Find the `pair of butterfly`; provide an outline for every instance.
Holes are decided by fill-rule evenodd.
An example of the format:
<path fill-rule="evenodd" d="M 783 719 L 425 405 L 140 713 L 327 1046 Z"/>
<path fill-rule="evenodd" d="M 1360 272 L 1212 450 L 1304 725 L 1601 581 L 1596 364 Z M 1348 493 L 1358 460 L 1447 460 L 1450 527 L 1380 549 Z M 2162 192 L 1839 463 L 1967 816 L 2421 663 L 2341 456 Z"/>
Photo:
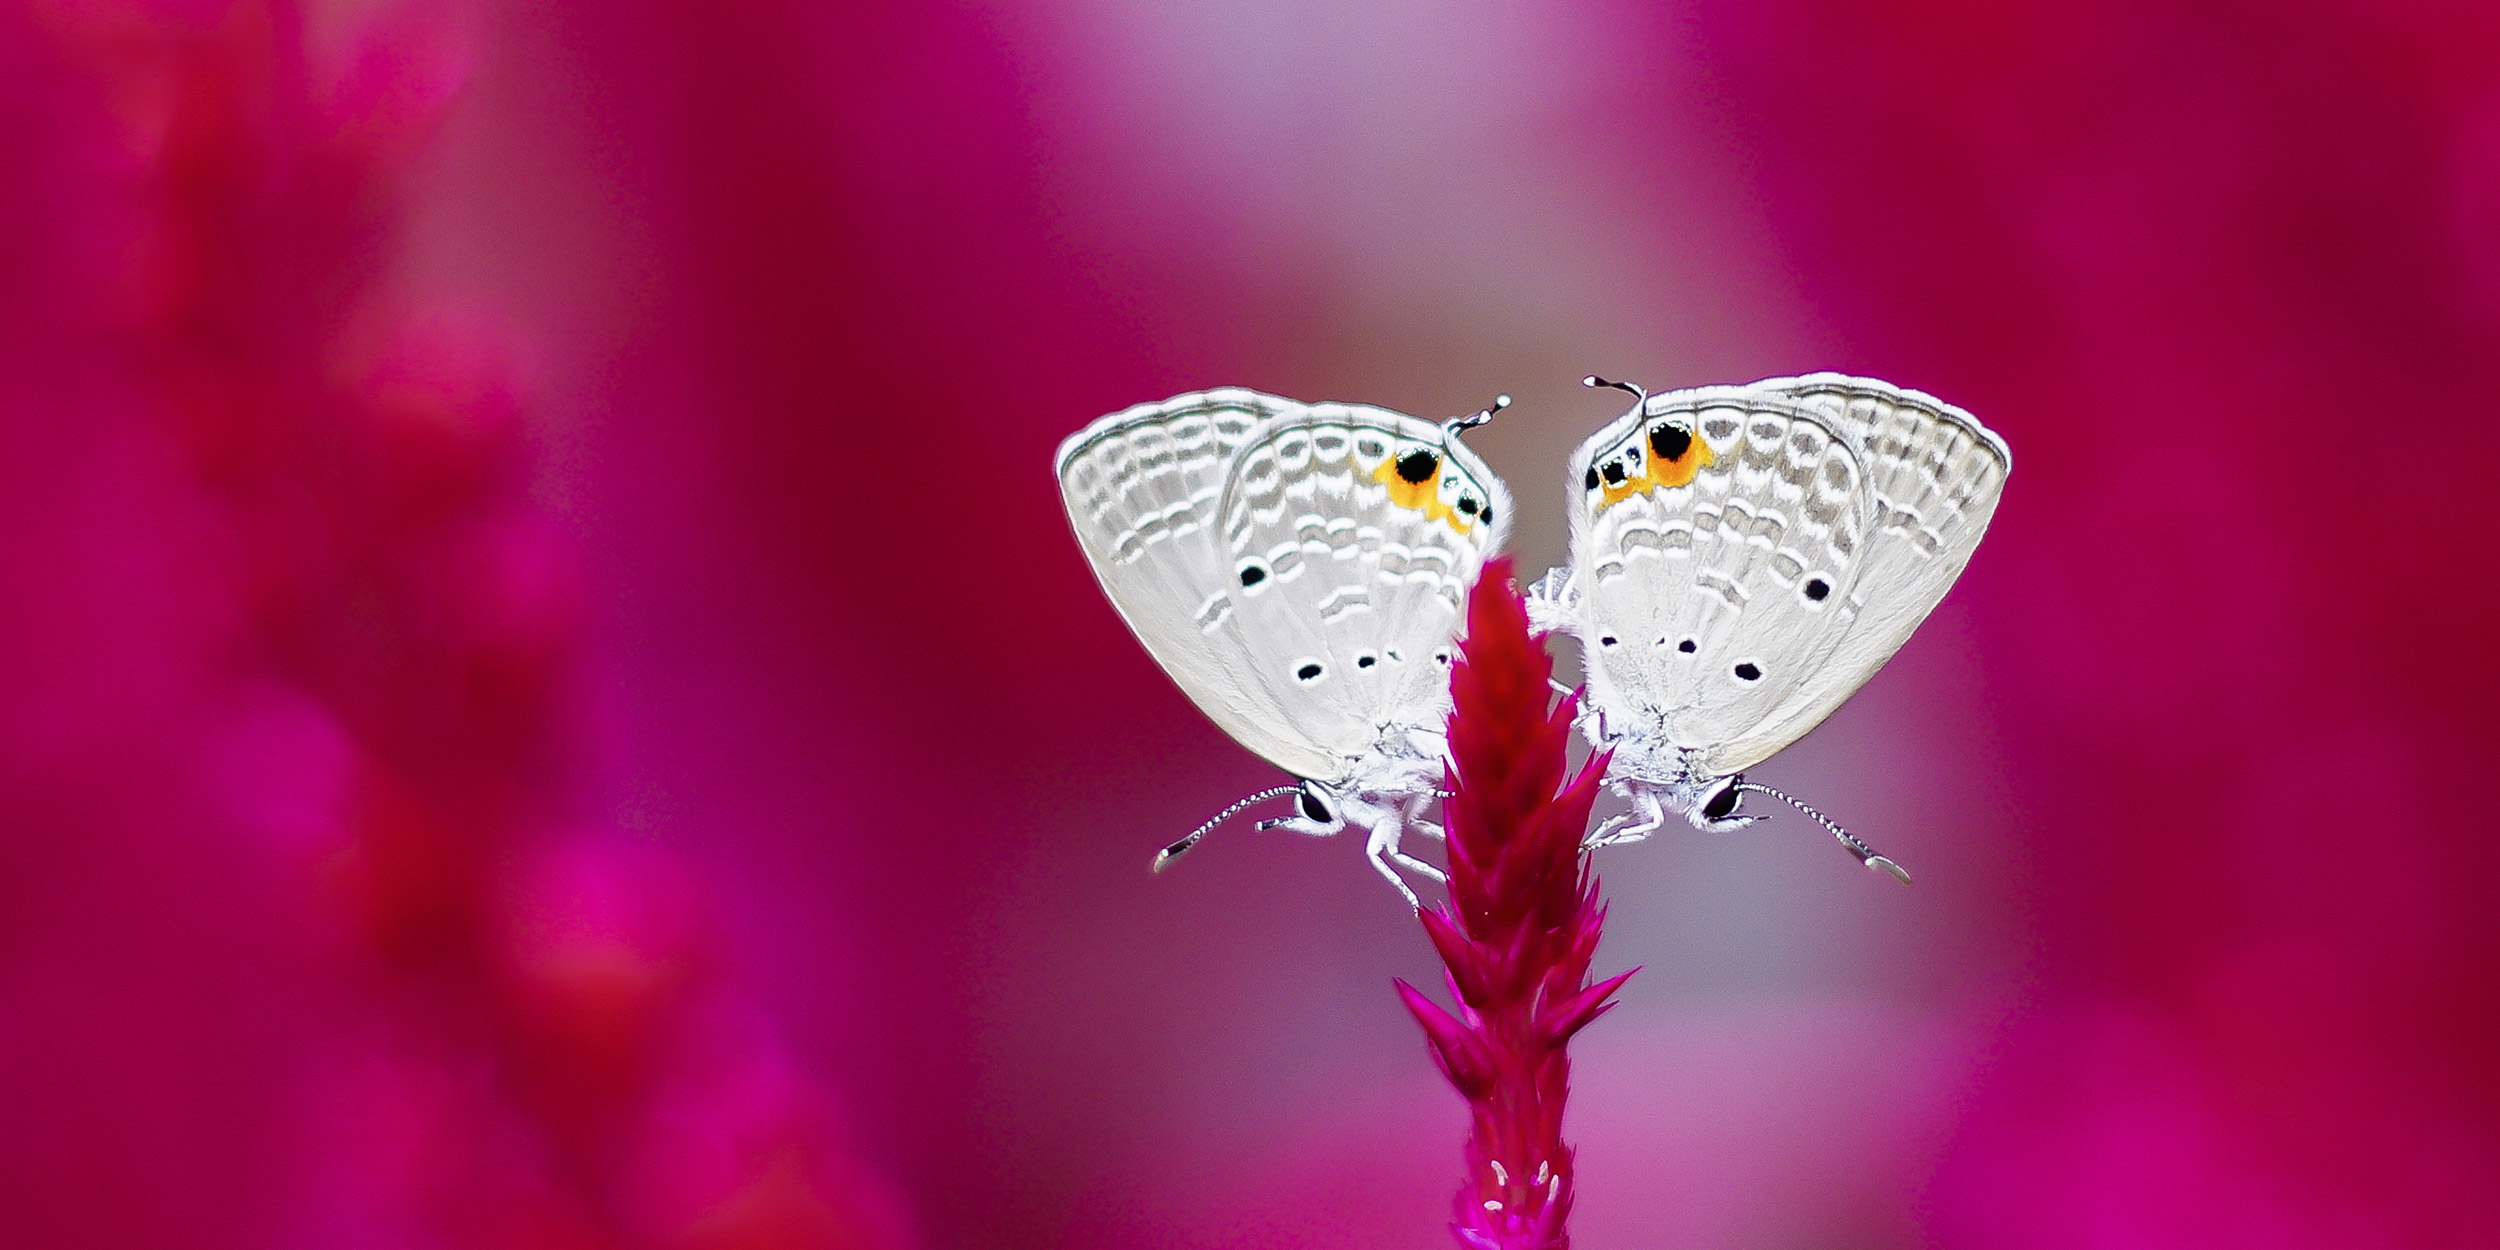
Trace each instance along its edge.
<path fill-rule="evenodd" d="M 1958 577 L 1993 515 L 2011 462 L 2003 441 L 1958 407 L 1875 380 L 1819 374 L 1656 394 L 1590 377 L 1634 394 L 1635 406 L 1577 447 L 1569 464 L 1570 562 L 1530 588 L 1531 620 L 1581 643 L 1588 694 L 1579 726 L 1593 744 L 1613 749 L 1606 782 L 1632 806 L 1590 835 L 1591 846 L 1641 839 L 1663 827 L 1671 811 L 1706 831 L 1738 828 L 1760 818 L 1737 810 L 1749 791 L 1786 801 L 1825 827 L 1859 860 L 1907 882 L 1907 873 L 1810 807 L 1742 775 L 1819 724 L 1896 652 Z M 1374 867 L 1414 903 L 1393 864 L 1438 881 L 1441 871 L 1401 850 L 1403 833 L 1441 834 L 1426 814 L 1443 774 L 1449 667 L 1467 588 L 1508 530 L 1510 494 L 1459 437 L 1507 404 L 1439 423 L 1369 406 L 1299 402 L 1230 387 L 1138 406 L 1101 418 L 1060 445 L 1055 464 L 1073 527 L 1106 593 L 1148 650 L 1204 712 L 1245 746 L 1301 780 L 1242 800 L 1156 857 L 1158 871 L 1225 819 L 1258 802 L 1293 794 L 1297 812 L 1259 825 L 1317 836 L 1362 827 Z"/>

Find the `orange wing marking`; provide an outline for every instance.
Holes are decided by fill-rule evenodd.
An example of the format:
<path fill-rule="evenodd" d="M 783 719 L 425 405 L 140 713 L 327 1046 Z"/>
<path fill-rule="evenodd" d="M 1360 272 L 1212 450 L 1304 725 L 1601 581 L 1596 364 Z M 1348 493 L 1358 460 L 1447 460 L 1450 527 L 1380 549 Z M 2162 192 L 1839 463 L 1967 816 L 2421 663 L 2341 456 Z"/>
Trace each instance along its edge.
<path fill-rule="evenodd" d="M 1470 534 L 1475 524 L 1473 519 L 1460 513 L 1439 497 L 1441 459 L 1438 454 L 1422 449 L 1416 449 L 1387 457 L 1371 476 L 1373 481 L 1387 486 L 1389 501 L 1399 507 L 1422 512 L 1428 521 L 1445 521 L 1460 535 Z M 1430 463 L 1419 481 L 1410 479 L 1406 472 L 1420 464 L 1415 457 L 1429 457 Z"/>
<path fill-rule="evenodd" d="M 1715 462 L 1715 452 L 1697 435 L 1679 424 L 1671 423 L 1653 432 L 1645 430 L 1641 449 L 1643 468 L 1639 475 L 1628 475 L 1621 483 L 1601 482 L 1603 497 L 1598 506 L 1601 510 L 1632 496 L 1661 488 L 1689 486 L 1701 469 Z M 1658 444 L 1671 441 L 1670 433 L 1682 435 L 1687 442 L 1679 454 L 1671 457 L 1659 453 Z"/>

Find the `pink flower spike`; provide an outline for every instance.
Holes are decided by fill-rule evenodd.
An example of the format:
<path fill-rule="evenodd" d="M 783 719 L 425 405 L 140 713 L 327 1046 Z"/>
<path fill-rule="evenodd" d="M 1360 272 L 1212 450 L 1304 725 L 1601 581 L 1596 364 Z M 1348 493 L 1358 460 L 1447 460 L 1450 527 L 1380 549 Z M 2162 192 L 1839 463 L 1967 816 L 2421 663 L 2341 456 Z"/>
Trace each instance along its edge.
<path fill-rule="evenodd" d="M 1566 1250 L 1574 1158 L 1560 1136 L 1568 1079 L 1567 1041 L 1611 1006 L 1610 997 L 1631 972 L 1591 986 L 1588 971 L 1605 919 L 1581 846 L 1607 757 L 1595 756 L 1565 785 L 1566 749 L 1576 699 L 1548 708 L 1551 661 L 1529 627 L 1507 558 L 1488 562 L 1471 593 L 1467 634 L 1452 674 L 1451 767 L 1444 810 L 1450 865 L 1449 904 L 1421 916 L 1461 1007 L 1449 1013 L 1401 980 L 1399 994 L 1425 1030 L 1437 1063 L 1470 1105 L 1472 1128 L 1451 1231 L 1468 1250 Z"/>

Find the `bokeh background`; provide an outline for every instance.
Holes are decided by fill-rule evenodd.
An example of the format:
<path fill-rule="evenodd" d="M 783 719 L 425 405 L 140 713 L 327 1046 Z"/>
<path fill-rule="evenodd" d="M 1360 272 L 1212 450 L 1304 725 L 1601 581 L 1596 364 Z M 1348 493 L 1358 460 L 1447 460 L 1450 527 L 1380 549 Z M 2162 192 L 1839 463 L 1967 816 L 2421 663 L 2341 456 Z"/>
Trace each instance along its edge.
<path fill-rule="evenodd" d="M 0 21 L 0 1240 L 29 1247 L 1439 1247 L 1464 1119 L 1389 985 L 1434 974 L 1425 942 L 1353 844 L 1224 831 L 1159 879 L 1151 851 L 1273 775 L 1194 713 L 1103 603 L 1066 530 L 1047 465 L 1056 441 L 1102 411 L 1218 383 L 1448 415 L 1518 396 L 1477 444 L 1523 500 L 1516 545 L 1531 572 L 1559 558 L 1562 458 L 1619 404 L 1574 384 L 1588 370 L 1666 387 L 1840 368 L 1934 391 L 1983 415 L 2017 453 L 1997 526 L 1947 604 L 1858 699 L 1757 775 L 1822 805 L 1920 875 L 1898 890 L 1792 817 L 1726 839 L 1673 831 L 1600 860 L 1614 915 L 1599 971 L 1645 967 L 1577 1050 L 1583 1246 L 2463 1247 L 2500 1245 L 2500 892 L 2494 885 L 2500 410 L 2482 377 L 2500 355 L 2500 11 L 2476 0 L 1498 3 L 657 3 L 650 0 L 10 0 Z"/>

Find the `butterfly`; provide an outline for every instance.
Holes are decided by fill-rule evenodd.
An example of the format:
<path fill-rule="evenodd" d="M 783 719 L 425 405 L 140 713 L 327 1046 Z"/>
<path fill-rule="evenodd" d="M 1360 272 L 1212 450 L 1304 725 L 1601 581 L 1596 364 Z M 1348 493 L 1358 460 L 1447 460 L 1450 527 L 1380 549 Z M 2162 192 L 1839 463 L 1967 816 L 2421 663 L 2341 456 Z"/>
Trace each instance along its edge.
<path fill-rule="evenodd" d="M 1670 810 L 1706 831 L 1738 828 L 1760 818 L 1738 812 L 1745 792 L 1784 800 L 1824 826 L 1860 861 L 1908 882 L 1908 873 L 1808 805 L 1743 775 L 1817 726 L 1891 658 L 1956 580 L 1989 525 L 2011 464 L 2006 443 L 1959 407 L 1879 381 L 1826 373 L 1654 394 L 1591 376 L 1583 384 L 1621 388 L 1637 396 L 1634 408 L 1580 444 L 1570 460 L 1570 561 L 1532 588 L 1530 610 L 1538 625 L 1572 634 L 1582 647 L 1588 696 L 1581 726 L 1593 744 L 1612 747 L 1607 784 L 1635 806 L 1591 834 L 1590 846 L 1642 839 L 1662 828 Z"/>
<path fill-rule="evenodd" d="M 1438 423 L 1371 406 L 1298 401 L 1227 387 L 1132 407 L 1099 419 L 1061 444 L 1054 463 L 1072 527 L 1106 594 L 1152 656 L 1204 713 L 1248 749 L 1299 779 L 1243 800 L 1156 856 L 1158 872 L 1226 818 L 1257 802 L 1293 794 L 1296 813 L 1259 824 L 1318 837 L 1355 825 L 1367 831 L 1370 861 L 1413 904 L 1417 898 L 1391 864 L 1439 881 L 1441 872 L 1400 849 L 1403 833 L 1442 834 L 1425 815 L 1443 772 L 1449 667 L 1467 588 L 1507 532 L 1512 504 L 1505 487 L 1457 437 L 1505 405 Z"/>

